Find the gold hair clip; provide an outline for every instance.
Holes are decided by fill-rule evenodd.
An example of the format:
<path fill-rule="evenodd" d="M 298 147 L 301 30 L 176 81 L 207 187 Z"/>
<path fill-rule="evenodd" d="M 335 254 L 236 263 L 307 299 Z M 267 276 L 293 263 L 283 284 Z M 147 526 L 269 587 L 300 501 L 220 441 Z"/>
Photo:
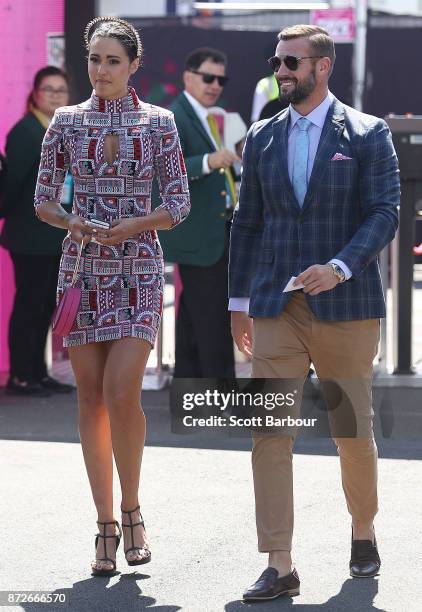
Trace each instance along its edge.
<path fill-rule="evenodd" d="M 90 40 L 94 32 L 91 32 L 94 26 L 101 22 L 116 22 L 122 25 L 132 32 L 136 40 L 137 48 L 137 57 L 141 56 L 142 49 L 142 45 L 141 40 L 137 31 L 130 23 L 118 17 L 110 16 L 103 17 L 97 17 L 90 21 L 87 25 L 84 32 L 84 38 L 87 49 L 89 46 Z"/>

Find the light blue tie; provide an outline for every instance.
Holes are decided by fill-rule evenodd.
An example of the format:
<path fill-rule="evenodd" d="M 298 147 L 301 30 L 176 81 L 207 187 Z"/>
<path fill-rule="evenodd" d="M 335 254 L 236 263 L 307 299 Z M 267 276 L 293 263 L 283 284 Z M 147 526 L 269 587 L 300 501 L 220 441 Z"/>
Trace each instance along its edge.
<path fill-rule="evenodd" d="M 298 202 L 302 208 L 307 190 L 307 168 L 308 164 L 309 136 L 308 131 L 312 123 L 307 119 L 303 117 L 298 120 L 297 123 L 299 130 L 296 140 L 293 167 L 293 180 L 292 180 L 294 192 Z"/>

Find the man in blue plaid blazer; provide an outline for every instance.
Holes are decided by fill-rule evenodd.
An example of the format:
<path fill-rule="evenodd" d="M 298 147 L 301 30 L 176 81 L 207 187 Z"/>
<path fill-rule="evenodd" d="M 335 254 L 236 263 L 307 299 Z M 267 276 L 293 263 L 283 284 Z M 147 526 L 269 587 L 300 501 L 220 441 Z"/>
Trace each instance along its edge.
<path fill-rule="evenodd" d="M 233 337 L 239 349 L 252 357 L 252 376 L 256 378 L 295 378 L 299 380 L 299 396 L 311 362 L 321 380 L 337 381 L 353 409 L 357 424 L 352 438 L 334 436 L 340 458 L 343 487 L 352 522 L 351 576 L 370 577 L 378 574 L 380 563 L 373 525 L 377 508 L 377 449 L 373 435 L 371 393 L 372 364 L 378 350 L 379 318 L 386 315 L 377 255 L 393 238 L 397 228 L 400 187 L 397 160 L 389 130 L 385 122 L 344 105 L 328 91 L 328 81 L 335 59 L 334 42 L 323 29 L 308 25 L 289 27 L 280 32 L 275 56 L 269 60 L 280 88 L 280 99 L 291 106 L 275 116 L 252 125 L 245 144 L 240 195 L 231 230 L 229 290 Z M 269 435 L 254 431 L 252 456 L 259 551 L 269 553 L 269 566 L 260 577 L 243 595 L 246 602 L 299 593 L 299 578 L 291 563 L 293 519 L 292 450 L 295 435 Z M 292 276 L 296 277 L 294 291 L 282 292 Z"/>

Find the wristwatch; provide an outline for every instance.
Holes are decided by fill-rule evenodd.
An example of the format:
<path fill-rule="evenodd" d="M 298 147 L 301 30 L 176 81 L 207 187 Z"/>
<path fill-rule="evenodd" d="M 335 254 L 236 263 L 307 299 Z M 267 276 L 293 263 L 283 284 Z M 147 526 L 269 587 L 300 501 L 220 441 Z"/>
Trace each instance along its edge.
<path fill-rule="evenodd" d="M 344 271 L 342 269 L 338 264 L 332 262 L 328 262 L 328 264 L 332 269 L 333 273 L 340 283 L 344 282 L 346 280 L 346 276 Z"/>

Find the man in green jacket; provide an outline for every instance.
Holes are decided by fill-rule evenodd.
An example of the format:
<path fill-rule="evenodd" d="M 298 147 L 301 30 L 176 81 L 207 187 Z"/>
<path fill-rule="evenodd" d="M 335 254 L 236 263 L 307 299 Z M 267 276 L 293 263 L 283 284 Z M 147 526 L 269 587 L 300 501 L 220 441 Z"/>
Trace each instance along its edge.
<path fill-rule="evenodd" d="M 226 82 L 226 56 L 219 51 L 209 48 L 195 49 L 187 58 L 183 75 L 184 91 L 171 106 L 179 133 L 190 183 L 191 211 L 185 222 L 171 232 L 161 232 L 160 237 L 166 261 L 178 263 L 183 289 L 180 300 L 176 325 L 176 350 L 175 377 L 193 378 L 198 377 L 234 377 L 234 357 L 228 310 L 227 276 L 229 231 L 232 207 L 231 191 L 226 170 L 230 173 L 233 162 L 239 159 L 236 155 L 223 147 L 216 132 L 215 120 L 209 116 L 209 109 L 216 105 Z"/>

